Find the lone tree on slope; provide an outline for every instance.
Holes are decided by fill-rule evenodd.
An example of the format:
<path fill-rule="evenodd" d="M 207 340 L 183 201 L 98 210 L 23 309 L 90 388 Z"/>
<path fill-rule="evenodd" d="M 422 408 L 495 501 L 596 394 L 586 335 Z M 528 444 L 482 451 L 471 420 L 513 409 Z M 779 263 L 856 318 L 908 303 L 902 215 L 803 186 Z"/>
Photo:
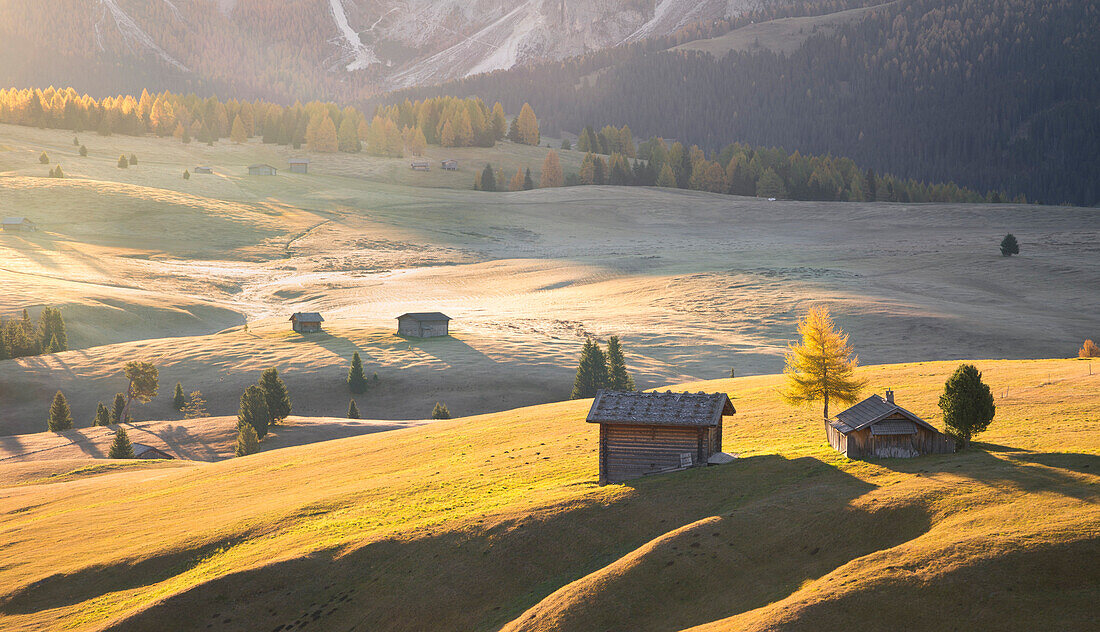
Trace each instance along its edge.
<path fill-rule="evenodd" d="M 585 341 L 582 351 L 574 384 L 571 395 L 571 399 L 580 399 L 594 397 L 597 391 L 608 386 L 608 372 L 607 359 L 604 353 L 594 341 L 590 338 Z"/>
<path fill-rule="evenodd" d="M 258 385 L 250 385 L 241 396 L 238 414 L 238 427 L 245 425 L 252 427 L 258 439 L 262 439 L 267 433 L 271 418 L 263 391 Z"/>
<path fill-rule="evenodd" d="M 97 409 L 93 422 L 93 426 L 106 426 L 110 425 L 110 411 L 102 402 L 98 402 Z"/>
<path fill-rule="evenodd" d="M 1000 244 L 1000 249 L 1002 256 L 1007 257 L 1017 254 L 1019 254 L 1019 245 L 1017 240 L 1014 235 L 1010 233 L 1005 236 Z"/>
<path fill-rule="evenodd" d="M 124 394 L 120 393 L 117 393 L 114 399 L 110 417 L 110 424 L 116 424 L 124 420 L 126 401 Z"/>
<path fill-rule="evenodd" d="M 357 350 L 353 356 L 346 382 L 351 392 L 359 394 L 365 392 L 367 385 L 367 381 L 364 374 L 362 362 Z"/>
<path fill-rule="evenodd" d="M 858 364 L 858 360 L 849 344 L 847 335 L 837 328 L 825 307 L 812 307 L 797 328 L 802 340 L 800 344 L 788 346 L 784 373 L 787 377 L 787 387 L 783 394 L 784 400 L 793 405 L 824 401 L 823 418 L 829 420 L 829 405 L 831 401 L 847 404 L 855 403 L 866 381 L 854 377 L 854 370 Z"/>
<path fill-rule="evenodd" d="M 172 405 L 178 411 L 182 410 L 187 401 L 180 381 L 175 386 Z"/>
<path fill-rule="evenodd" d="M 968 447 L 973 436 L 987 429 L 995 414 L 994 398 L 989 387 L 982 382 L 982 373 L 972 364 L 961 364 L 946 382 L 944 391 L 939 400 L 939 406 L 943 412 L 947 433 L 957 440 L 963 449 Z"/>
<path fill-rule="evenodd" d="M 124 428 L 119 426 L 115 434 L 114 440 L 109 450 L 108 458 L 117 459 L 131 459 L 135 458 L 133 447 Z"/>
<path fill-rule="evenodd" d="M 144 404 L 149 402 L 156 396 L 159 386 L 159 373 L 155 366 L 148 362 L 130 361 L 124 367 L 124 373 L 129 381 L 125 408 L 124 412 L 126 420 L 131 417 L 130 410 L 131 401 L 135 399 Z"/>
<path fill-rule="evenodd" d="M 349 402 L 349 407 L 347 413 L 347 418 L 352 419 L 360 419 L 360 413 L 353 398 Z"/>
<path fill-rule="evenodd" d="M 289 416 L 292 406 L 290 396 L 285 384 L 278 375 L 277 368 L 273 367 L 263 372 L 258 383 L 264 394 L 269 413 L 271 417 L 271 423 L 275 424 Z"/>
<path fill-rule="evenodd" d="M 451 417 L 449 410 L 445 404 L 441 402 L 436 402 L 431 415 L 431 419 L 450 419 Z"/>
<path fill-rule="evenodd" d="M 129 162 L 125 155 L 120 155 L 119 160 L 118 158 L 117 165 L 119 169 L 125 169 L 129 167 Z"/>
<path fill-rule="evenodd" d="M 607 353 L 608 375 L 608 387 L 612 389 L 626 391 L 632 391 L 636 390 L 635 384 L 628 372 L 625 364 L 625 360 L 621 344 L 618 336 L 611 336 L 608 343 Z"/>
<path fill-rule="evenodd" d="M 48 424 L 48 430 L 54 432 L 71 429 L 73 428 L 73 422 L 69 405 L 63 393 L 59 390 L 55 395 L 49 411 Z"/>

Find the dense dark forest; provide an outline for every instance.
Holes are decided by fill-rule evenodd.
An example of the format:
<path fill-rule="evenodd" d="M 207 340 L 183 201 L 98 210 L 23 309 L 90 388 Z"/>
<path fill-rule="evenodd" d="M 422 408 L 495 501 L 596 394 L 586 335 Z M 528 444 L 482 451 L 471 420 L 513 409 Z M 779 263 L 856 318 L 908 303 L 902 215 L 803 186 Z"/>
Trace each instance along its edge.
<path fill-rule="evenodd" d="M 1100 4 L 1083 0 L 950 0 L 903 0 L 871 10 L 864 20 L 810 37 L 801 49 L 788 56 L 766 52 L 733 52 L 720 59 L 700 53 L 652 50 L 652 44 L 602 52 L 560 63 L 516 68 L 445 85 L 389 95 L 389 99 L 444 93 L 490 95 L 512 110 L 528 101 L 539 111 L 542 133 L 579 132 L 584 125 L 625 124 L 641 136 L 662 135 L 714 151 L 732 141 L 843 156 L 907 178 L 925 181 L 952 181 L 976 190 L 1003 190 L 1035 201 L 1095 205 L 1100 198 L 1100 64 Z"/>

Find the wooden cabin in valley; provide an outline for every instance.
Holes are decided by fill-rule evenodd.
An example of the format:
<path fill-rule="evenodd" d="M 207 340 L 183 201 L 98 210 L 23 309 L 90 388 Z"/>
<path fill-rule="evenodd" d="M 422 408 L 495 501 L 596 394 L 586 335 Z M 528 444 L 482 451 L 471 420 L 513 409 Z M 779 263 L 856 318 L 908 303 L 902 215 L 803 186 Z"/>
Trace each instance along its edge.
<path fill-rule="evenodd" d="M 173 459 L 174 457 L 166 452 L 155 447 L 149 445 L 138 443 L 132 443 L 132 447 L 134 452 L 134 458 L 139 459 Z"/>
<path fill-rule="evenodd" d="M 650 474 L 668 472 L 706 465 L 716 457 L 726 457 L 716 462 L 726 462 L 731 457 L 721 454 L 723 418 L 736 412 L 727 395 L 723 393 L 632 392 L 600 390 L 595 397 L 586 422 L 599 424 L 599 484 L 614 483 Z"/>
<path fill-rule="evenodd" d="M 887 390 L 885 399 L 875 394 L 837 414 L 834 420 L 826 422 L 827 439 L 833 448 L 852 459 L 869 458 L 905 458 L 928 454 L 951 453 L 955 451 L 955 443 L 952 439 L 916 415 L 896 404 L 893 391 Z"/>
<path fill-rule="evenodd" d="M 324 320 L 320 314 L 315 312 L 301 312 L 293 314 L 290 318 L 293 331 L 301 333 L 315 333 L 321 331 L 321 324 Z"/>
<path fill-rule="evenodd" d="M 309 158 L 293 158 L 288 161 L 290 172 L 295 173 L 307 174 L 310 162 Z"/>
<path fill-rule="evenodd" d="M 193 174 L 199 174 L 212 175 L 213 171 L 212 167 L 208 166 L 196 166 L 193 170 Z"/>
<path fill-rule="evenodd" d="M 432 337 L 441 337 L 449 335 L 449 325 L 450 317 L 440 312 L 420 312 L 418 313 L 406 313 L 397 317 L 398 323 L 398 334 L 403 336 L 423 338 Z"/>
<path fill-rule="evenodd" d="M 0 225 L 4 231 L 21 232 L 36 232 L 38 229 L 36 224 L 31 220 L 25 217 L 5 217 L 0 221 Z"/>
<path fill-rule="evenodd" d="M 454 171 L 458 170 L 458 161 L 454 159 L 447 159 L 441 161 L 441 167 L 443 170 Z"/>
<path fill-rule="evenodd" d="M 267 164 L 253 164 L 248 167 L 249 171 L 249 175 L 268 176 L 273 176 L 277 175 L 277 168 Z"/>
<path fill-rule="evenodd" d="M 410 162 L 410 169 L 418 171 L 430 171 L 430 163 L 425 160 L 418 160 Z"/>

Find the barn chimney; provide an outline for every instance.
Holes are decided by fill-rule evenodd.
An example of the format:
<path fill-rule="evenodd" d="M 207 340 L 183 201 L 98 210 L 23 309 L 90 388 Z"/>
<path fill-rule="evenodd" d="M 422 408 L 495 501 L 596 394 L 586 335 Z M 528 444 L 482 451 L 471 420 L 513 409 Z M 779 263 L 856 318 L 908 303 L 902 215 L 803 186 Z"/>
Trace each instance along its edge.
<path fill-rule="evenodd" d="M 888 403 L 893 404 L 894 402 L 894 393 L 892 390 L 888 389 L 885 392 L 885 398 Z"/>

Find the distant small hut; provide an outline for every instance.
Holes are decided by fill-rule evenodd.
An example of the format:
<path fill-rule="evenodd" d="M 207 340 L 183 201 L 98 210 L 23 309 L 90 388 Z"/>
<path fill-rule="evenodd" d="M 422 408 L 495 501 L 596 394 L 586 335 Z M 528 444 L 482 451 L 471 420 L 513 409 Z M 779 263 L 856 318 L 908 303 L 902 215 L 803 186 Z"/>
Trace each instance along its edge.
<path fill-rule="evenodd" d="M 140 459 L 173 459 L 173 456 L 161 450 L 149 445 L 138 443 L 132 443 L 135 458 Z"/>
<path fill-rule="evenodd" d="M 265 164 L 253 164 L 248 167 L 249 171 L 249 175 L 266 176 L 273 176 L 277 175 L 277 169 L 271 165 Z"/>
<path fill-rule="evenodd" d="M 420 313 L 407 313 L 397 317 L 398 323 L 398 335 L 424 338 L 449 336 L 449 322 L 451 318 L 439 312 L 422 312 Z"/>
<path fill-rule="evenodd" d="M 925 421 L 895 403 L 893 391 L 887 389 L 885 398 L 874 395 L 837 414 L 835 419 L 826 423 L 827 439 L 833 448 L 852 459 L 867 458 L 905 458 L 928 454 L 951 453 L 955 451 L 955 443 L 952 439 Z"/>
<path fill-rule="evenodd" d="M 34 232 L 38 230 L 37 225 L 31 220 L 25 217 L 4 217 L 0 223 L 4 231 L 23 232 Z"/>
<path fill-rule="evenodd" d="M 209 175 L 214 173 L 212 167 L 206 166 L 196 166 L 193 170 L 193 174 L 204 174 Z"/>
<path fill-rule="evenodd" d="M 427 161 L 421 160 L 410 162 L 410 169 L 418 171 L 430 171 L 430 163 Z"/>
<path fill-rule="evenodd" d="M 727 395 L 722 393 L 631 392 L 600 390 L 595 397 L 586 422 L 599 424 L 599 484 L 614 483 L 647 475 L 704 466 L 711 462 L 727 462 L 731 456 L 721 454 L 723 418 L 736 412 Z"/>
<path fill-rule="evenodd" d="M 320 314 L 315 312 L 299 312 L 292 315 L 289 319 L 292 324 L 293 331 L 300 333 L 315 333 L 321 331 L 321 323 L 325 321 Z"/>
<path fill-rule="evenodd" d="M 295 173 L 307 174 L 310 161 L 308 158 L 295 158 L 288 161 L 290 172 Z"/>
<path fill-rule="evenodd" d="M 453 171 L 457 171 L 458 167 L 458 161 L 454 159 L 447 159 L 442 161 L 441 162 L 441 168 L 444 170 Z"/>

